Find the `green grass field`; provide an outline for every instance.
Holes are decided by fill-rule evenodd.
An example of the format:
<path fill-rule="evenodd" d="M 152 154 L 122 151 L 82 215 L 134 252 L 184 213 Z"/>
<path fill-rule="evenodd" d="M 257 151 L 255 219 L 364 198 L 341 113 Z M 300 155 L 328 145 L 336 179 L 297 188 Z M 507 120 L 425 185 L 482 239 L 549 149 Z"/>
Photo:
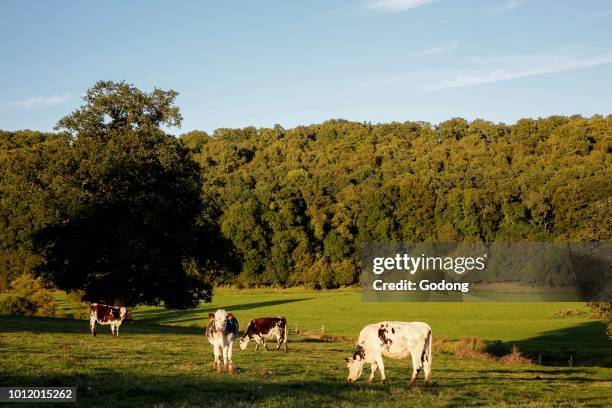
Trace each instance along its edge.
<path fill-rule="evenodd" d="M 612 354 L 612 343 L 605 337 L 602 323 L 584 316 L 561 318 L 553 316 L 556 310 L 570 308 L 588 311 L 581 303 L 362 303 L 358 291 L 342 291 L 265 290 L 237 291 L 217 290 L 213 303 L 194 310 L 176 311 L 141 307 L 132 313 L 133 322 L 122 325 L 120 340 L 112 339 L 109 327 L 99 327 L 97 339 L 88 335 L 87 322 L 69 319 L 0 316 L 0 385 L 78 386 L 78 406 L 152 406 L 165 407 L 210 406 L 466 406 L 470 405 L 525 406 L 612 406 L 612 369 L 608 368 Z M 509 349 L 513 343 L 530 356 L 542 355 L 544 365 L 509 365 L 494 361 L 456 357 L 452 354 L 434 351 L 433 386 L 425 387 L 420 380 L 415 387 L 407 388 L 405 384 L 410 371 L 410 361 L 385 360 L 388 384 L 367 384 L 365 376 L 356 384 L 347 384 L 343 359 L 352 352 L 353 344 L 318 341 L 290 335 L 289 353 L 255 352 L 252 344 L 246 352 L 236 347 L 234 360 L 239 369 L 235 375 L 212 373 L 212 349 L 202 334 L 208 313 L 220 307 L 234 313 L 244 329 L 250 318 L 285 315 L 292 329 L 306 330 L 324 327 L 326 334 L 355 337 L 364 324 L 384 320 L 423 320 L 432 326 L 434 338 L 445 336 L 452 341 L 464 336 L 478 336 L 492 344 L 495 350 Z"/>

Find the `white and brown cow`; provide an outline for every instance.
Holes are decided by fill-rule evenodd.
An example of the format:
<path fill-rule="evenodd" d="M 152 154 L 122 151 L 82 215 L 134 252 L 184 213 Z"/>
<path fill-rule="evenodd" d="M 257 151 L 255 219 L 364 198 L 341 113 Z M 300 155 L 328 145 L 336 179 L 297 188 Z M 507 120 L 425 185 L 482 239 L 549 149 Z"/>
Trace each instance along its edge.
<path fill-rule="evenodd" d="M 221 372 L 222 368 L 221 363 L 221 353 L 223 356 L 223 368 L 230 373 L 234 372 L 233 361 L 232 361 L 234 341 L 238 335 L 239 327 L 237 319 L 231 314 L 222 309 L 218 309 L 215 314 L 209 312 L 209 321 L 206 332 L 207 339 L 213 347 L 214 357 L 214 368 L 217 372 Z"/>
<path fill-rule="evenodd" d="M 430 326 L 422 322 L 408 322 L 386 321 L 365 326 L 360 333 L 353 356 L 345 359 L 349 370 L 348 381 L 353 382 L 359 378 L 363 371 L 363 365 L 368 362 L 371 366 L 371 372 L 368 382 L 372 382 L 377 367 L 380 371 L 383 384 L 386 379 L 384 369 L 383 356 L 395 359 L 401 359 L 411 356 L 413 369 L 408 385 L 412 385 L 421 369 L 424 368 L 425 383 L 428 384 L 430 380 L 432 361 L 432 338 Z"/>
<path fill-rule="evenodd" d="M 102 304 L 94 303 L 90 305 L 90 331 L 93 336 L 96 336 L 95 326 L 97 322 L 102 325 L 110 325 L 113 337 L 119 337 L 119 328 L 122 322 L 126 319 L 128 311 L 126 307 L 114 307 Z"/>
<path fill-rule="evenodd" d="M 274 337 L 276 338 L 277 346 L 276 351 L 280 350 L 281 344 L 284 344 L 284 349 L 287 353 L 287 323 L 285 317 L 272 317 L 270 318 L 259 318 L 251 320 L 243 336 L 240 341 L 240 347 L 243 351 L 247 348 L 249 341 L 254 341 L 256 344 L 255 350 L 257 351 L 260 344 L 263 344 L 266 351 L 269 351 L 265 342 L 265 338 L 270 339 Z"/>

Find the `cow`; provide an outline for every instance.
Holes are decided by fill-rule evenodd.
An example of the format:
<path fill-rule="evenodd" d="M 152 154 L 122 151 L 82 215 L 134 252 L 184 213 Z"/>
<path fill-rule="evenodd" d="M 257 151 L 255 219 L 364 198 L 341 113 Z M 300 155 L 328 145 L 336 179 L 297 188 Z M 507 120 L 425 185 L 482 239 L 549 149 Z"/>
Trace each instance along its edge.
<path fill-rule="evenodd" d="M 285 318 L 281 316 L 278 317 L 260 318 L 251 320 L 243 336 L 240 341 L 240 347 L 243 351 L 247 348 L 249 341 L 254 341 L 256 344 L 255 350 L 258 351 L 259 344 L 263 344 L 265 350 L 269 351 L 265 342 L 265 338 L 276 337 L 277 346 L 276 351 L 279 351 L 281 344 L 284 344 L 284 349 L 287 353 L 287 323 Z"/>
<path fill-rule="evenodd" d="M 96 338 L 96 333 L 95 329 L 96 323 L 103 325 L 110 325 L 113 337 L 119 337 L 119 328 L 122 322 L 126 319 L 128 310 L 126 307 L 116 307 L 95 303 L 90 304 L 90 321 L 89 325 L 91 334 Z"/>
<path fill-rule="evenodd" d="M 384 369 L 383 356 L 395 359 L 402 359 L 411 356 L 413 372 L 408 384 L 412 385 L 421 369 L 424 368 L 425 383 L 429 385 L 432 363 L 432 336 L 430 326 L 422 322 L 410 322 L 385 321 L 365 326 L 361 331 L 353 355 L 345 359 L 349 373 L 347 380 L 352 383 L 361 376 L 364 364 L 368 362 L 371 366 L 371 373 L 368 380 L 369 384 L 373 381 L 376 369 L 379 368 L 383 384 L 386 380 Z"/>
<path fill-rule="evenodd" d="M 214 357 L 214 370 L 218 372 L 222 372 L 221 361 L 221 353 L 223 356 L 223 369 L 231 373 L 235 372 L 232 359 L 233 353 L 233 344 L 238 335 L 239 327 L 239 323 L 232 313 L 229 313 L 222 309 L 218 309 L 215 314 L 209 312 L 209 322 L 206 331 L 206 335 L 209 342 L 213 347 Z"/>

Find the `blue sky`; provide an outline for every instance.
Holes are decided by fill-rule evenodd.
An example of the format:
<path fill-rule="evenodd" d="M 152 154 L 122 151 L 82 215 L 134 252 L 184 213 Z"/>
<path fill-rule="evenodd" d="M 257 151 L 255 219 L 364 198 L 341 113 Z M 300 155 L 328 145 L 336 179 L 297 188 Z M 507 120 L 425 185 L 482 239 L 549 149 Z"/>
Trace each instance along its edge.
<path fill-rule="evenodd" d="M 125 80 L 146 91 L 156 87 L 179 91 L 177 102 L 184 116 L 183 127 L 173 133 L 199 129 L 210 131 L 218 127 L 271 126 L 277 123 L 287 128 L 337 118 L 374 122 L 421 120 L 435 123 L 452 117 L 479 118 L 510 123 L 520 118 L 576 113 L 584 115 L 612 113 L 612 0 L 433 0 L 185 1 L 108 1 L 100 2 L 3 0 L 0 5 L 0 129 L 51 129 L 59 118 L 79 106 L 82 93 L 99 79 Z"/>

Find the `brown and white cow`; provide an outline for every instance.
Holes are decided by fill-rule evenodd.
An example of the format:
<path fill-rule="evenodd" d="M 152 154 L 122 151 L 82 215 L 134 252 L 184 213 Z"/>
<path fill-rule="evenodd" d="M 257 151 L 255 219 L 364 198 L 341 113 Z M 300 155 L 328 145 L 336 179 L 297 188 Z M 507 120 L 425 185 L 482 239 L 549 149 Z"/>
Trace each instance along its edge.
<path fill-rule="evenodd" d="M 232 358 L 233 354 L 233 344 L 236 337 L 238 337 L 239 325 L 237 319 L 231 314 L 222 309 L 218 309 L 215 314 L 209 312 L 209 321 L 206 332 L 207 339 L 213 347 L 214 357 L 214 368 L 218 373 L 222 370 L 220 358 L 223 354 L 223 368 L 232 374 L 234 370 Z"/>
<path fill-rule="evenodd" d="M 420 322 L 408 322 L 385 321 L 365 326 L 360 333 L 353 356 L 345 359 L 349 370 L 348 381 L 353 383 L 361 376 L 364 364 L 368 362 L 371 366 L 371 372 L 368 382 L 372 382 L 377 367 L 380 371 L 383 384 L 386 379 L 383 361 L 383 356 L 395 359 L 402 359 L 411 356 L 413 372 L 408 385 L 413 384 L 420 370 L 424 368 L 425 383 L 428 384 L 430 380 L 432 363 L 432 338 L 430 325 Z"/>
<path fill-rule="evenodd" d="M 90 331 L 93 336 L 96 336 L 95 326 L 97 322 L 102 325 L 110 325 L 113 337 L 119 337 L 119 328 L 122 322 L 127 318 L 127 307 L 114 307 L 96 303 L 90 304 Z"/>
<path fill-rule="evenodd" d="M 247 348 L 249 341 L 253 341 L 257 344 L 255 350 L 258 351 L 259 344 L 263 344 L 266 351 L 269 351 L 265 342 L 265 338 L 276 337 L 277 346 L 276 351 L 280 350 L 281 344 L 284 344 L 284 349 L 287 353 L 287 325 L 285 317 L 273 317 L 271 318 L 260 318 L 251 320 L 243 336 L 240 341 L 240 347 L 243 351 Z"/>

